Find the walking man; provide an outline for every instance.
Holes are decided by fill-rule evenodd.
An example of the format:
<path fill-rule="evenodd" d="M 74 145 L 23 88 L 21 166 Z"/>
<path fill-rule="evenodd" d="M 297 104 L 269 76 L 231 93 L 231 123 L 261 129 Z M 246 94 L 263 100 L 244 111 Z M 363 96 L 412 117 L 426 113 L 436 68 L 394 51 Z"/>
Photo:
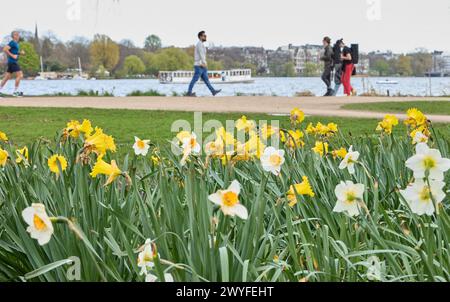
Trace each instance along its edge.
<path fill-rule="evenodd" d="M 204 44 L 207 40 L 207 36 L 205 31 L 201 31 L 198 35 L 199 41 L 196 46 L 195 51 L 194 76 L 189 86 L 188 94 L 186 95 L 192 97 L 196 97 L 196 95 L 193 91 L 194 86 L 199 79 L 201 78 L 207 86 L 211 92 L 213 96 L 214 96 L 221 92 L 221 90 L 215 90 L 211 84 L 209 80 L 207 66 L 206 52 L 207 52 L 206 48 Z"/>
<path fill-rule="evenodd" d="M 7 70 L 4 76 L 4 78 L 0 85 L 0 96 L 2 95 L 1 91 L 6 84 L 11 78 L 14 72 L 16 76 L 15 83 L 15 88 L 13 96 L 18 97 L 23 96 L 23 93 L 19 91 L 20 83 L 23 77 L 23 73 L 18 62 L 20 55 L 25 55 L 25 51 L 20 51 L 20 47 L 19 43 L 20 37 L 19 32 L 13 31 L 11 35 L 12 39 L 10 43 L 4 47 L 3 51 L 7 55 L 8 61 L 7 66 Z"/>
<path fill-rule="evenodd" d="M 331 75 L 332 73 L 334 60 L 333 59 L 333 51 L 331 45 L 331 40 L 328 36 L 323 39 L 324 53 L 320 58 L 324 63 L 324 70 L 322 75 L 322 79 L 324 83 L 325 83 L 327 87 L 327 91 L 325 95 L 323 96 L 330 96 L 334 95 L 334 91 L 331 87 Z"/>
<path fill-rule="evenodd" d="M 341 39 L 337 41 L 333 47 L 334 70 L 335 75 L 334 76 L 334 80 L 335 84 L 333 96 L 336 96 L 339 91 L 340 87 L 342 83 L 343 65 L 341 56 L 343 47 L 344 47 L 343 39 Z"/>

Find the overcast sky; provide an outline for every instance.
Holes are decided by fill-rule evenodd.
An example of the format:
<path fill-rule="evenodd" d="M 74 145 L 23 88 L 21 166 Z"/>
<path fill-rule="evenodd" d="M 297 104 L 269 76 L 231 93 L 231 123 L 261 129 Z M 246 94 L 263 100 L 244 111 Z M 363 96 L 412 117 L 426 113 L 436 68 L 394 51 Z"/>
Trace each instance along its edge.
<path fill-rule="evenodd" d="M 14 8 L 8 8 L 4 6 L 0 20 L 0 35 L 4 36 L 15 28 L 34 30 L 34 23 L 38 23 L 41 34 L 49 30 L 55 33 L 60 39 L 67 40 L 75 36 L 85 36 L 91 38 L 96 33 L 104 33 L 116 40 L 129 39 L 142 47 L 145 36 L 152 33 L 159 35 L 164 45 L 189 46 L 195 42 L 197 32 L 203 28 L 207 31 L 209 38 L 215 45 L 232 46 L 263 46 L 267 48 L 273 48 L 290 43 L 297 44 L 320 43 L 324 35 L 329 35 L 333 38 L 344 37 L 347 42 L 359 42 L 362 50 L 383 50 L 390 49 L 397 52 L 405 52 L 421 47 L 450 51 L 450 0 L 295 0 L 100 0 L 15 0 L 9 4 Z"/>

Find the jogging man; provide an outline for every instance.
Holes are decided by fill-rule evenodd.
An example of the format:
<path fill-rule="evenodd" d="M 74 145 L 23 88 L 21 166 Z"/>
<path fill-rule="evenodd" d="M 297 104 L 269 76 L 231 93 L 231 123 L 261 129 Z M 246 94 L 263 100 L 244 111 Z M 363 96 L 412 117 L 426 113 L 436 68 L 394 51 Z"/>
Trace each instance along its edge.
<path fill-rule="evenodd" d="M 331 77 L 333 66 L 334 61 L 333 60 L 333 51 L 331 45 L 331 40 L 328 36 L 323 39 L 324 53 L 321 57 L 320 60 L 324 62 L 324 70 L 322 76 L 322 81 L 326 84 L 327 90 L 326 94 L 323 96 L 330 96 L 334 95 L 334 91 L 331 87 Z"/>
<path fill-rule="evenodd" d="M 16 74 L 15 87 L 14 91 L 13 96 L 18 97 L 23 96 L 23 93 L 19 91 L 20 83 L 23 77 L 23 73 L 18 62 L 20 55 L 25 55 L 25 51 L 20 51 L 20 44 L 19 46 L 20 35 L 18 31 L 13 31 L 11 34 L 12 39 L 10 43 L 6 46 L 5 46 L 3 50 L 6 55 L 8 59 L 7 70 L 4 76 L 4 78 L 0 85 L 0 97 L 1 95 L 1 91 L 6 84 L 11 78 L 14 73 Z"/>
<path fill-rule="evenodd" d="M 207 66 L 207 62 L 206 55 L 207 51 L 204 44 L 207 40 L 207 36 L 205 31 L 201 31 L 198 35 L 199 41 L 196 46 L 195 51 L 194 76 L 189 86 L 188 94 L 186 95 L 192 97 L 196 97 L 196 95 L 193 91 L 194 86 L 199 79 L 201 78 L 207 86 L 211 92 L 213 96 L 214 96 L 221 92 L 221 90 L 215 90 L 211 84 L 209 80 Z"/>

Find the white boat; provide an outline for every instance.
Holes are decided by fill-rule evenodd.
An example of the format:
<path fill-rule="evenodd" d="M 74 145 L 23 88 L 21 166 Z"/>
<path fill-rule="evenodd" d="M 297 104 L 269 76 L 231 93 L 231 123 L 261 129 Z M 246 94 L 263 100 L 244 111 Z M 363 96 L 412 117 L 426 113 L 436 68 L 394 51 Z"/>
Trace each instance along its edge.
<path fill-rule="evenodd" d="M 245 83 L 253 83 L 254 81 L 252 78 L 251 69 L 235 69 L 231 70 L 224 70 L 208 71 L 208 75 L 209 79 L 212 84 L 222 84 Z M 159 80 L 161 84 L 189 84 L 194 76 L 194 71 L 159 71 Z M 203 83 L 203 80 L 198 82 Z"/>
<path fill-rule="evenodd" d="M 383 80 L 385 81 L 380 80 L 380 81 L 375 82 L 378 84 L 385 85 L 396 85 L 400 83 L 398 81 L 388 80 Z"/>
<path fill-rule="evenodd" d="M 88 75 L 84 74 L 82 70 L 81 61 L 80 57 L 78 57 L 78 69 L 79 73 L 74 75 L 72 79 L 73 80 L 88 80 Z"/>

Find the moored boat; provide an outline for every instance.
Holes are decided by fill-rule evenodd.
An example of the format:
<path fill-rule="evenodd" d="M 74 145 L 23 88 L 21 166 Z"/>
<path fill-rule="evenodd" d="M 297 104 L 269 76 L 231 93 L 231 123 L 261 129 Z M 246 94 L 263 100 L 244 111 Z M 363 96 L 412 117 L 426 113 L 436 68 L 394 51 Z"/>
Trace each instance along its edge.
<path fill-rule="evenodd" d="M 226 70 L 208 71 L 209 81 L 214 84 L 222 84 L 245 83 L 253 83 L 254 81 L 252 78 L 251 69 L 235 69 L 231 70 Z M 189 84 L 192 79 L 194 75 L 194 71 L 160 71 L 158 77 L 161 84 Z M 200 83 L 204 83 L 201 80 Z"/>

